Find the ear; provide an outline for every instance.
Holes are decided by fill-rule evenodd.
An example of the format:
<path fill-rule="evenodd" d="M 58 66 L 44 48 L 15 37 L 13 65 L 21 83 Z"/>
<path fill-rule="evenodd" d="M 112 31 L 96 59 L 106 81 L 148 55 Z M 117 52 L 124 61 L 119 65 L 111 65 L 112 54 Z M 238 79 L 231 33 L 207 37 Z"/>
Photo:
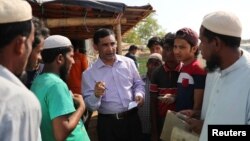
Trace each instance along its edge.
<path fill-rule="evenodd" d="M 222 45 L 220 44 L 222 43 L 220 39 L 221 38 L 215 37 L 214 38 L 215 44 L 217 47 Z"/>
<path fill-rule="evenodd" d="M 214 39 L 214 43 L 216 48 L 214 49 L 219 50 L 222 48 L 223 44 L 223 43 L 220 38 L 216 37 Z"/>
<path fill-rule="evenodd" d="M 95 44 L 93 44 L 94 49 L 97 51 L 98 51 L 98 46 Z"/>
<path fill-rule="evenodd" d="M 14 40 L 14 52 L 19 55 L 24 54 L 26 50 L 25 41 L 26 41 L 26 37 L 21 36 L 17 36 Z"/>
<path fill-rule="evenodd" d="M 192 52 L 195 53 L 198 49 L 198 44 L 197 46 L 193 46 L 192 48 Z"/>
<path fill-rule="evenodd" d="M 61 54 L 59 54 L 56 59 L 56 62 L 59 64 L 63 64 L 65 60 L 64 56 Z"/>

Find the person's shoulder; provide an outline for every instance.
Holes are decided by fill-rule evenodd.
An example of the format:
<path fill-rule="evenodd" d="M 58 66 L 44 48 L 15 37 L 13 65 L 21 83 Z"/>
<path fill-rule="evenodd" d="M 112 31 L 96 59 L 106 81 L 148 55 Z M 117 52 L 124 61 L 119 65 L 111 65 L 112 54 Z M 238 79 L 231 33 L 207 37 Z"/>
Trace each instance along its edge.
<path fill-rule="evenodd" d="M 83 54 L 84 53 L 75 52 L 73 57 L 75 61 L 76 64 L 76 61 L 81 62 L 86 60 L 87 59 L 87 55 Z M 73 65 L 74 65 L 74 64 L 73 63 Z"/>
<path fill-rule="evenodd" d="M 127 54 L 125 54 L 125 56 L 117 54 L 115 55 L 118 60 L 124 59 L 128 59 Z"/>
<path fill-rule="evenodd" d="M 12 81 L 4 77 L 3 78 L 0 74 L 0 78 L 1 84 L 0 86 L 2 87 L 0 87 L 2 90 L 6 88 L 14 87 L 21 88 L 20 86 L 16 84 Z"/>
<path fill-rule="evenodd" d="M 153 70 L 153 74 L 154 73 L 161 75 L 161 74 L 158 73 L 160 72 L 164 72 L 165 71 L 163 65 L 161 65 L 157 67 Z"/>
<path fill-rule="evenodd" d="M 197 74 L 206 75 L 207 73 L 205 69 L 201 64 L 199 60 L 195 60 L 190 67 L 192 67 L 192 69 L 193 73 Z"/>
<path fill-rule="evenodd" d="M 157 79 L 161 78 L 164 74 L 165 72 L 166 74 L 166 72 L 163 67 L 163 65 L 162 65 L 160 66 L 159 66 L 152 71 L 152 77 L 153 79 Z"/>
<path fill-rule="evenodd" d="M 14 102 L 19 102 L 21 105 L 26 103 L 27 101 L 35 103 L 33 102 L 38 102 L 34 94 L 24 86 L 20 86 L 4 78 L 0 77 L 0 80 L 2 84 L 0 86 L 0 92 L 1 90 L 0 96 L 2 100 L 2 101 L 7 102 L 13 103 Z"/>
<path fill-rule="evenodd" d="M 84 60 L 88 58 L 86 54 L 80 53 L 80 55 L 79 55 L 81 59 L 85 59 Z"/>
<path fill-rule="evenodd" d="M 244 53 L 243 54 L 242 57 L 248 62 L 250 62 L 250 53 L 247 51 L 243 49 L 240 50 Z"/>
<path fill-rule="evenodd" d="M 22 91 L 19 86 L 15 85 L 14 83 L 7 79 L 0 76 L 0 80 L 2 84 L 1 83 L 0 88 L 1 94 L 0 92 L 1 100 L 3 101 L 7 101 L 7 99 L 12 97 L 15 96 L 18 92 Z M 17 92 L 17 93 L 13 93 L 13 90 L 16 90 Z"/>
<path fill-rule="evenodd" d="M 95 70 L 96 62 L 91 62 L 93 63 L 90 63 L 86 69 L 87 70 L 85 70 L 81 73 L 84 75 L 88 75 L 93 72 L 94 68 Z"/>
<path fill-rule="evenodd" d="M 130 53 L 128 53 L 124 55 L 127 57 L 132 58 L 133 58 L 136 56 Z"/>
<path fill-rule="evenodd" d="M 126 57 L 130 56 L 130 53 L 129 52 L 125 54 Z"/>
<path fill-rule="evenodd" d="M 52 85 L 58 84 L 63 85 L 65 83 L 60 77 L 60 76 L 53 73 L 43 73 L 39 75 L 38 75 L 33 82 L 33 84 L 39 86 L 39 88 L 42 83 L 43 85 L 43 86 L 48 88 L 49 87 L 54 86 Z"/>
<path fill-rule="evenodd" d="M 243 53 L 242 58 L 241 56 L 241 60 L 244 60 L 242 62 L 245 62 L 243 63 L 244 65 L 245 66 L 241 65 L 241 66 L 246 68 L 245 69 L 244 71 L 248 71 L 249 74 L 250 72 L 250 53 L 249 52 L 244 50 Z"/>
<path fill-rule="evenodd" d="M 45 80 L 50 81 L 56 81 L 60 80 L 60 77 L 57 75 L 53 73 L 44 73 L 40 74 L 38 77 L 37 75 L 37 80 L 43 81 L 47 81 Z"/>
<path fill-rule="evenodd" d="M 134 62 L 131 58 L 124 56 L 120 55 L 116 55 L 116 58 L 119 60 L 117 61 L 128 62 L 134 63 Z"/>

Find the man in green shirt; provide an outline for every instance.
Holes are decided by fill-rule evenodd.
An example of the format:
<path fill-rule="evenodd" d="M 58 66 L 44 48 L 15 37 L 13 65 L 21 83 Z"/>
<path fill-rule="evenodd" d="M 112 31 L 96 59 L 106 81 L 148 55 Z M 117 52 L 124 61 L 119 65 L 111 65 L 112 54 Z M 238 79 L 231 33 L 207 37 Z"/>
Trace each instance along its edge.
<path fill-rule="evenodd" d="M 47 141 L 61 140 L 74 141 L 90 141 L 86 131 L 81 118 L 85 109 L 85 105 L 82 96 L 75 94 L 71 94 L 65 82 L 67 76 L 71 67 L 74 62 L 73 55 L 74 55 L 72 45 L 69 39 L 63 36 L 58 35 L 54 35 L 47 38 L 44 43 L 44 49 L 42 52 L 42 56 L 45 66 L 42 74 L 37 77 L 32 84 L 31 89 L 35 94 L 39 100 L 42 108 L 42 121 L 41 128 L 42 140 Z M 74 103 L 77 105 L 75 110 Z"/>

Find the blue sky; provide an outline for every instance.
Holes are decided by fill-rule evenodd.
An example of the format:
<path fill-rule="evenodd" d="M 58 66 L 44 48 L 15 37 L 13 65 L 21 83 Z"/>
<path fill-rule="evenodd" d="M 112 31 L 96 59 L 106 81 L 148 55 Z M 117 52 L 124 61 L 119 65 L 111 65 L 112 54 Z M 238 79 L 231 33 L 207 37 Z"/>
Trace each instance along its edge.
<path fill-rule="evenodd" d="M 218 10 L 223 10 L 230 11 L 236 14 L 240 19 L 242 23 L 243 28 L 242 39 L 250 39 L 250 10 L 249 5 L 246 0 L 104 0 L 107 1 L 111 1 L 120 2 L 124 3 L 129 6 L 141 6 L 150 3 L 156 11 L 155 13 L 155 17 L 166 32 L 174 32 L 179 29 L 183 27 L 189 27 L 199 32 L 199 28 L 203 17 L 208 13 Z"/>

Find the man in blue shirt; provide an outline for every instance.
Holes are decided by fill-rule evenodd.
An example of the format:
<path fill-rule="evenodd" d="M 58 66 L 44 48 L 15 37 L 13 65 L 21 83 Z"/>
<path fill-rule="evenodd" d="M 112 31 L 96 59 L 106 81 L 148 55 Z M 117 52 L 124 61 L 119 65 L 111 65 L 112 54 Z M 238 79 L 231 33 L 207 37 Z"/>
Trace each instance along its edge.
<path fill-rule="evenodd" d="M 139 117 L 137 113 L 137 105 L 139 106 L 143 104 L 143 99 L 145 91 L 144 84 L 141 78 L 135 65 L 134 61 L 124 56 L 118 55 L 116 53 L 116 41 L 115 36 L 112 30 L 106 29 L 99 29 L 94 35 L 93 39 L 94 41 L 94 47 L 99 53 L 99 57 L 95 63 L 83 73 L 82 78 L 82 85 L 84 97 L 87 107 L 92 110 L 98 110 L 98 116 L 97 129 L 99 141 L 141 141 L 141 125 Z"/>
<path fill-rule="evenodd" d="M 138 47 L 134 45 L 131 45 L 128 51 L 129 52 L 125 54 L 125 56 L 131 58 L 133 60 L 134 60 L 136 66 L 138 69 L 138 65 L 136 56 L 135 56 L 138 49 Z"/>

